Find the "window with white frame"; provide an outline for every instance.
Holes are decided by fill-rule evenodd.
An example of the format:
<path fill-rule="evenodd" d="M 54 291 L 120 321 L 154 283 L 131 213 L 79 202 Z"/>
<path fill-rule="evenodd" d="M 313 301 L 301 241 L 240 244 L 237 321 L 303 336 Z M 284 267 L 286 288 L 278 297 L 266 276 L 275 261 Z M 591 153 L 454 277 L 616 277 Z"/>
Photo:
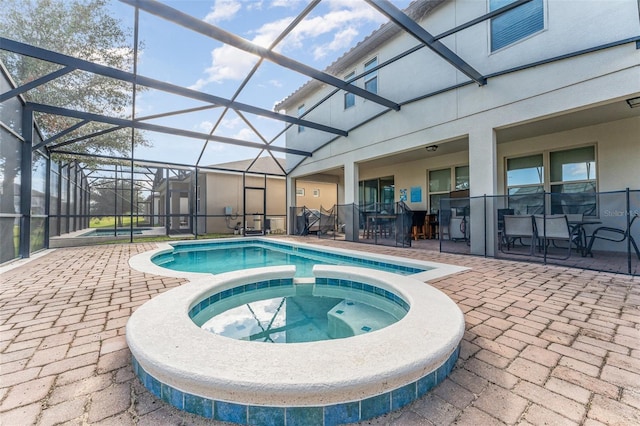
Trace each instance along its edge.
<path fill-rule="evenodd" d="M 583 147 L 551 151 L 527 156 L 507 159 L 506 172 L 507 193 L 509 197 L 509 208 L 513 208 L 517 214 L 540 214 L 545 212 L 545 206 L 544 193 L 550 193 L 550 197 L 546 200 L 547 206 L 546 213 L 557 214 L 582 214 L 588 216 L 597 215 L 596 200 L 597 185 L 595 145 Z"/>
<path fill-rule="evenodd" d="M 533 0 L 508 11 L 490 20 L 491 42 L 491 51 L 493 52 L 540 31 L 544 29 L 544 0 Z M 489 6 L 491 11 L 498 9 L 516 1 L 517 0 L 489 0 Z"/>
<path fill-rule="evenodd" d="M 304 196 L 305 194 L 305 189 L 303 188 L 297 188 L 296 191 L 296 196 Z"/>
<path fill-rule="evenodd" d="M 452 182 L 456 184 L 453 187 L 454 190 L 464 190 L 469 189 L 469 166 L 465 165 L 436 170 L 429 171 L 428 178 L 429 178 L 428 189 L 429 208 L 431 213 L 435 213 L 440 209 L 440 198 L 449 198 L 449 195 L 452 190 Z"/>
<path fill-rule="evenodd" d="M 298 117 L 301 117 L 305 112 L 305 105 L 303 104 L 299 106 L 298 109 L 297 113 Z M 298 133 L 300 133 L 304 131 L 305 129 L 305 127 L 300 125 L 298 125 Z"/>
<path fill-rule="evenodd" d="M 377 70 L 364 76 L 364 89 L 372 93 L 377 94 L 378 92 L 378 74 Z M 365 73 L 378 65 L 377 57 L 376 57 L 365 63 L 364 68 Z"/>
<path fill-rule="evenodd" d="M 350 92 L 345 92 L 344 95 L 344 108 L 345 110 L 354 106 L 355 106 L 355 94 L 354 94 Z M 355 76 L 355 72 L 350 72 L 345 78 L 346 82 L 350 80 Z"/>
<path fill-rule="evenodd" d="M 542 153 L 533 155 L 507 159 L 506 175 L 507 191 L 509 199 L 509 208 L 514 209 L 515 214 L 537 214 L 542 212 L 544 187 L 544 163 Z"/>
<path fill-rule="evenodd" d="M 580 214 L 591 216 L 596 214 L 596 195 L 597 189 L 595 149 L 594 145 L 580 148 L 551 152 L 549 156 L 549 162 L 551 202 L 551 213 Z"/>
<path fill-rule="evenodd" d="M 317 197 L 316 198 L 320 196 L 320 190 L 318 189 L 314 189 L 313 192 L 313 197 Z"/>

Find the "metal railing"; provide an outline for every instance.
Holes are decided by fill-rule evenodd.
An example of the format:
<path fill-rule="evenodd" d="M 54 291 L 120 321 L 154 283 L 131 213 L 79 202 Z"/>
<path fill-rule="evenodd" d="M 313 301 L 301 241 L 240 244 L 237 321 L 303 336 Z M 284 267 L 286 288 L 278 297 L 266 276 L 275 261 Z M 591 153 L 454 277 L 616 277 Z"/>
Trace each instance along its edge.
<path fill-rule="evenodd" d="M 640 254 L 636 249 L 640 240 L 640 219 L 633 221 L 634 215 L 640 215 L 640 190 L 627 190 L 584 194 L 539 193 L 528 195 L 489 196 L 441 199 L 439 208 L 440 252 L 466 254 L 576 267 L 587 269 L 635 275 L 640 275 Z M 518 223 L 521 229 L 509 228 Z"/>
<path fill-rule="evenodd" d="M 310 209 L 306 207 L 292 207 L 290 211 L 290 223 L 292 223 L 292 235 L 306 235 L 313 234 L 321 238 L 325 238 L 388 246 L 411 247 L 411 229 L 413 212 L 402 202 L 397 203 L 377 203 L 361 206 L 353 204 L 335 205 L 330 208 Z"/>

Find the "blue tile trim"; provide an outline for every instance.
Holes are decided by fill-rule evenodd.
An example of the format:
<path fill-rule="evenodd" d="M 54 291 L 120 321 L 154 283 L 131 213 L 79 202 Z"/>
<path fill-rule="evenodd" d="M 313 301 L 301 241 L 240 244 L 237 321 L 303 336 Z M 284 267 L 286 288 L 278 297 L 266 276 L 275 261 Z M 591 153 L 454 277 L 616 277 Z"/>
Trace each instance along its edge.
<path fill-rule="evenodd" d="M 324 426 L 323 413 L 323 407 L 291 407 L 286 409 L 286 426 Z"/>
<path fill-rule="evenodd" d="M 385 393 L 361 400 L 325 406 L 307 407 L 286 407 L 254 406 L 222 401 L 213 400 L 176 389 L 155 379 L 132 357 L 132 367 L 142 384 L 156 397 L 181 410 L 207 418 L 244 425 L 248 424 L 265 426 L 286 424 L 290 426 L 302 425 L 307 426 L 331 426 L 370 419 L 394 411 L 407 405 L 418 399 L 444 380 L 454 367 L 459 355 L 460 347 L 459 345 L 441 366 L 416 381 Z"/>
<path fill-rule="evenodd" d="M 285 424 L 285 408 L 281 407 L 250 406 L 249 406 L 248 409 L 248 424 L 258 426 L 279 426 Z"/>
<path fill-rule="evenodd" d="M 214 294 L 200 301 L 190 309 L 188 314 L 191 319 L 214 303 L 232 296 L 266 288 L 273 288 L 283 286 L 293 286 L 293 278 L 285 278 L 283 279 L 276 279 L 247 284 L 222 291 Z M 361 291 L 367 293 L 371 293 L 384 298 L 401 306 L 404 310 L 408 312 L 410 305 L 399 296 L 387 290 L 368 284 L 344 279 L 326 278 L 316 278 L 315 283 L 316 286 L 331 286 L 347 288 L 353 291 Z"/>
<path fill-rule="evenodd" d="M 327 286 L 342 287 L 367 293 L 371 293 L 384 298 L 401 306 L 404 310 L 408 312 L 410 305 L 399 296 L 387 290 L 368 284 L 343 279 L 327 278 L 320 278 L 320 277 L 315 280 L 315 286 Z"/>
<path fill-rule="evenodd" d="M 293 286 L 293 278 L 285 278 L 283 279 L 277 279 L 262 281 L 255 283 L 251 283 L 224 290 L 214 294 L 200 301 L 190 309 L 188 315 L 192 319 L 202 311 L 218 301 L 243 293 L 271 287 Z"/>
<path fill-rule="evenodd" d="M 325 259 L 328 258 L 336 264 L 342 263 L 346 261 L 353 264 L 373 266 L 401 273 L 410 274 L 421 273 L 431 268 L 419 268 L 368 259 L 362 259 L 347 255 L 317 250 L 305 247 L 300 247 L 271 241 L 244 239 L 237 241 L 222 241 L 202 243 L 180 243 L 172 244 L 173 248 L 173 252 L 169 253 L 162 253 L 152 257 L 152 262 L 158 265 L 161 265 L 172 259 L 174 253 L 213 250 L 238 247 L 257 247 L 281 251 L 290 254 L 308 257 L 321 256 Z"/>
<path fill-rule="evenodd" d="M 324 422 L 325 426 L 339 425 L 341 424 L 358 422 L 360 419 L 360 402 L 348 402 L 346 403 L 333 405 L 324 407 Z"/>
<path fill-rule="evenodd" d="M 239 424 L 247 424 L 248 416 L 247 414 L 248 408 L 246 405 L 231 403 L 220 401 L 214 401 L 214 410 L 215 414 L 214 416 L 215 420 L 224 421 Z"/>
<path fill-rule="evenodd" d="M 391 391 L 383 394 L 368 398 L 361 401 L 361 415 L 360 413 L 361 420 L 365 420 L 380 416 L 387 413 L 391 411 Z"/>
<path fill-rule="evenodd" d="M 409 384 L 395 390 L 391 391 L 391 411 L 397 410 L 411 403 L 416 400 L 417 396 L 417 381 Z"/>
<path fill-rule="evenodd" d="M 204 417 L 209 419 L 213 418 L 213 401 L 207 398 L 197 396 L 185 393 L 184 404 L 184 411 Z"/>

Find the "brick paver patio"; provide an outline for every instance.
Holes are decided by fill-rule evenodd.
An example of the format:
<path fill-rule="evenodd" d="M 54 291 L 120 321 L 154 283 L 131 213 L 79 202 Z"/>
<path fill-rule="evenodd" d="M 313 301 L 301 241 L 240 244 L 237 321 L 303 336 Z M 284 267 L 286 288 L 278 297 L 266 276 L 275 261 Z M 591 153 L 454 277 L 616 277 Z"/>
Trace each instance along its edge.
<path fill-rule="evenodd" d="M 431 283 L 456 301 L 465 314 L 466 331 L 459 360 L 450 377 L 423 398 L 397 412 L 365 423 L 377 425 L 495 425 L 499 424 L 542 425 L 640 425 L 640 278 L 566 268 L 454 255 L 415 249 L 401 249 L 305 238 L 305 242 L 349 248 L 467 266 L 473 269 Z M 146 391 L 134 376 L 125 339 L 125 325 L 132 312 L 147 300 L 184 282 L 180 279 L 147 275 L 128 268 L 130 256 L 156 247 L 149 243 L 59 249 L 0 275 L 0 424 L 5 425 L 147 425 L 223 424 L 175 410 Z"/>

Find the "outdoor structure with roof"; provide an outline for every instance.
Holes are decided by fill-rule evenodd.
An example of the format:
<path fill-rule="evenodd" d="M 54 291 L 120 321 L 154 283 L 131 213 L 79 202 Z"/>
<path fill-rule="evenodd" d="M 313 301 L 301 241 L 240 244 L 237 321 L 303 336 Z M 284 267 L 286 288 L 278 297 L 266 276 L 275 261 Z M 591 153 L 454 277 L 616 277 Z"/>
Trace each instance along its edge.
<path fill-rule="evenodd" d="M 419 215 L 438 212 L 440 245 L 443 251 L 500 256 L 504 255 L 499 210 L 517 214 L 580 214 L 593 220 L 583 239 L 599 225 L 625 231 L 623 243 L 596 241 L 594 248 L 624 260 L 631 274 L 637 267 L 630 237 L 640 240 L 638 226 L 630 230 L 633 214 L 640 210 L 638 159 L 640 126 L 640 21 L 637 1 L 591 2 L 577 9 L 572 2 L 549 0 L 488 1 L 418 0 L 402 10 L 386 0 L 366 0 L 366 4 L 387 22 L 322 71 L 277 51 L 277 46 L 325 4 L 317 0 L 304 4 L 267 48 L 159 1 L 121 0 L 121 6 L 130 7 L 133 29 L 131 69 L 118 69 L 13 39 L 10 30 L 3 29 L 0 45 L 2 52 L 56 65 L 51 70 L 28 81 L 17 81 L 4 66 L 1 77 L 3 182 L 2 224 L 3 262 L 49 246 L 53 238 L 82 232 L 108 215 L 113 218 L 111 227 L 133 241 L 136 228 L 159 227 L 163 235 L 184 232 L 194 235 L 243 230 L 265 232 L 272 218 L 291 233 L 297 233 L 299 182 L 322 182 L 336 187 L 335 206 L 321 204 L 319 236 L 405 246 L 411 243 L 407 236 Z M 200 37 L 253 56 L 253 65 L 239 86 L 219 90 L 224 96 L 166 81 L 160 69 L 138 59 L 139 33 L 161 21 L 173 24 L 178 37 Z M 98 75 L 129 85 L 132 111 L 115 116 L 87 111 L 75 106 L 30 101 L 29 91 L 70 75 Z M 299 89 L 268 104 L 252 105 L 251 91 L 262 90 L 255 77 L 264 67 L 278 67 L 286 78 L 311 79 Z M 131 135 L 131 150 L 125 155 L 93 154 L 80 147 L 117 132 Z M 135 103 L 144 89 L 148 95 L 170 97 L 180 109 L 143 115 L 135 112 Z M 226 114 L 233 114 L 253 132 L 254 138 L 229 137 L 220 131 Z M 179 126 L 181 116 L 218 113 L 206 132 Z M 52 117 L 66 117 L 69 127 L 55 134 L 42 134 L 37 123 Z M 231 165 L 214 160 L 219 146 L 232 147 L 247 162 Z M 234 200 L 220 194 L 215 178 L 236 175 Z M 153 138 L 150 150 L 135 147 L 141 132 Z M 280 130 L 267 136 L 261 125 L 265 122 L 279 122 Z M 170 157 L 176 148 L 192 156 L 181 163 Z M 100 130 L 86 131 L 88 123 L 100 123 Z M 284 165 L 275 155 L 287 155 Z"/>
<path fill-rule="evenodd" d="M 293 189 L 295 180 L 331 176 L 339 181 L 340 204 L 359 206 L 361 228 L 367 228 L 367 221 L 379 221 L 385 204 L 403 202 L 414 212 L 440 214 L 440 231 L 445 232 L 443 250 L 492 256 L 512 255 L 503 251 L 498 211 L 513 215 L 553 214 L 580 215 L 581 231 L 588 235 L 601 226 L 625 231 L 639 210 L 640 154 L 640 52 L 638 8 L 637 2 L 595 2 L 577 10 L 571 2 L 531 1 L 501 16 L 482 20 L 475 19 L 505 2 L 416 2 L 403 12 L 384 2 L 371 2 L 391 20 L 331 65 L 327 71 L 393 102 L 393 106 L 365 99 L 311 80 L 276 106 L 310 120 L 327 119 L 329 125 L 349 131 L 348 137 L 323 134 L 312 129 L 291 127 L 287 132 L 287 148 L 314 147 L 313 156 L 302 160 L 288 175 Z M 640 227 L 631 228 L 632 241 L 595 241 L 598 250 L 631 254 L 631 261 L 638 264 L 633 242 L 640 240 Z M 350 239 L 362 239 L 362 234 L 352 233 Z"/>

